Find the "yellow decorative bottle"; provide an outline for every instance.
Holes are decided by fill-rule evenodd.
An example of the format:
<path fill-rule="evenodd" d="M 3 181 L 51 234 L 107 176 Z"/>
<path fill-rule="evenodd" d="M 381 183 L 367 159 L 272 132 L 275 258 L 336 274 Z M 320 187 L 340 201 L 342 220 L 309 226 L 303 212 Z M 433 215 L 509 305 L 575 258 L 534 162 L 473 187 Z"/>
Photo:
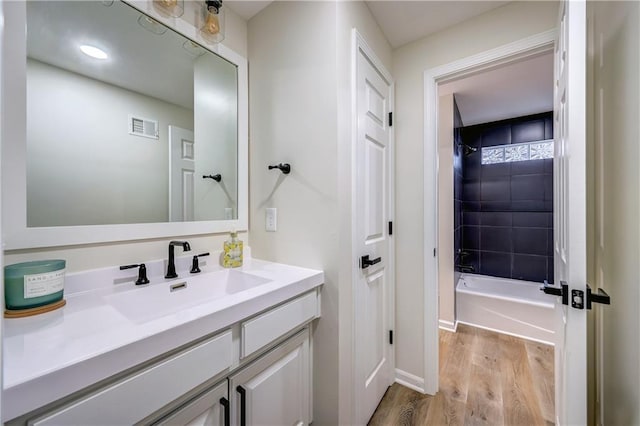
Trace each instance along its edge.
<path fill-rule="evenodd" d="M 228 268 L 233 268 L 242 266 L 243 262 L 243 242 L 237 238 L 237 232 L 230 232 L 230 239 L 224 242 L 223 267 Z"/>

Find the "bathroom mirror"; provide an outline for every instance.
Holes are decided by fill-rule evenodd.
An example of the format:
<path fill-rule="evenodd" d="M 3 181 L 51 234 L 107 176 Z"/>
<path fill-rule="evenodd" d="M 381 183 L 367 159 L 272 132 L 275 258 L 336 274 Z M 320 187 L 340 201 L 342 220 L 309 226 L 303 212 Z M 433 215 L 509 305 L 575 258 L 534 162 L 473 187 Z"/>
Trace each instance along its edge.
<path fill-rule="evenodd" d="M 16 75 L 26 111 L 23 122 L 10 123 L 17 137 L 3 159 L 3 198 L 5 209 L 5 237 L 7 248 L 49 246 L 218 232 L 247 228 L 247 119 L 246 60 L 222 45 L 210 46 L 200 38 L 196 27 L 184 20 L 164 17 L 155 11 L 152 2 L 88 1 L 28 1 L 11 7 L 26 23 L 27 35 L 14 34 L 23 53 L 22 62 L 7 68 Z M 6 168 L 13 169 L 11 186 L 4 180 Z"/>

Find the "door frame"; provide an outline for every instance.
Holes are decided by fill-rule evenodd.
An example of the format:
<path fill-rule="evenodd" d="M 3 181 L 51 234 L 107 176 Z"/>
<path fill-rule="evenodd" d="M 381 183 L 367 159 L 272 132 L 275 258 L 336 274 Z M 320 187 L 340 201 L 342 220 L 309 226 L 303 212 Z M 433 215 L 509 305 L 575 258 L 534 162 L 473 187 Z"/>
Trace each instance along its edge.
<path fill-rule="evenodd" d="M 544 53 L 553 51 L 556 34 L 556 29 L 552 29 L 446 64 L 425 70 L 424 75 L 424 133 L 423 137 L 424 163 L 424 325 L 424 393 L 435 395 L 439 387 L 439 358 L 438 269 L 437 261 L 438 249 L 438 199 L 438 161 L 437 152 L 438 130 L 438 84 L 454 80 Z"/>
<path fill-rule="evenodd" d="M 357 413 L 356 407 L 358 399 L 356 381 L 357 377 L 356 340 L 356 303 L 357 287 L 360 271 L 358 256 L 354 249 L 357 244 L 357 222 L 356 205 L 357 175 L 356 170 L 357 162 L 358 122 L 357 99 L 358 92 L 357 83 L 357 69 L 358 57 L 360 50 L 390 84 L 389 112 L 393 112 L 395 103 L 395 82 L 391 74 L 386 68 L 383 63 L 356 28 L 352 28 L 351 35 L 351 174 L 351 253 L 352 257 L 351 268 L 351 313 L 351 336 L 351 376 L 350 380 L 352 404 L 350 410 L 351 424 L 356 417 Z M 387 269 L 388 267 L 388 282 L 387 307 L 389 328 L 395 331 L 395 234 L 389 238 Z M 395 222 L 395 137 L 394 126 L 390 126 L 388 150 L 389 148 L 389 190 L 388 221 Z M 392 371 L 391 377 L 395 380 L 396 376 L 395 359 L 395 348 L 392 347 L 389 354 L 390 367 Z"/>

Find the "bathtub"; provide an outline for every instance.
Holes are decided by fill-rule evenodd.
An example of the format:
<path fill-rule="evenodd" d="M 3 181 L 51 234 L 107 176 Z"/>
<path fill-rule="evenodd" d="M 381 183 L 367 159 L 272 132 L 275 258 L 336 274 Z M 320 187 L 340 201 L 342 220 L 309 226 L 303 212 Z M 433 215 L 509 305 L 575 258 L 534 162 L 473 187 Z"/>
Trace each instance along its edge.
<path fill-rule="evenodd" d="M 458 322 L 548 344 L 554 344 L 554 299 L 539 290 L 541 284 L 527 281 L 515 280 L 472 274 L 461 274 L 456 287 L 456 317 Z"/>

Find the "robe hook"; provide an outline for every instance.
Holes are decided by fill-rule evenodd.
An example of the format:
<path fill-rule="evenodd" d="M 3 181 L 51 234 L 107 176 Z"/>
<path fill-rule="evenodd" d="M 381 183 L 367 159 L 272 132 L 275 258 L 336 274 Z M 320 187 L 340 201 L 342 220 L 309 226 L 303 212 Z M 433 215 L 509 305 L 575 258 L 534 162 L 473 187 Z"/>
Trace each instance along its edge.
<path fill-rule="evenodd" d="M 274 169 L 278 169 L 282 171 L 283 174 L 289 174 L 291 170 L 291 167 L 289 163 L 280 163 L 277 165 L 269 165 L 268 168 L 270 170 Z"/>

